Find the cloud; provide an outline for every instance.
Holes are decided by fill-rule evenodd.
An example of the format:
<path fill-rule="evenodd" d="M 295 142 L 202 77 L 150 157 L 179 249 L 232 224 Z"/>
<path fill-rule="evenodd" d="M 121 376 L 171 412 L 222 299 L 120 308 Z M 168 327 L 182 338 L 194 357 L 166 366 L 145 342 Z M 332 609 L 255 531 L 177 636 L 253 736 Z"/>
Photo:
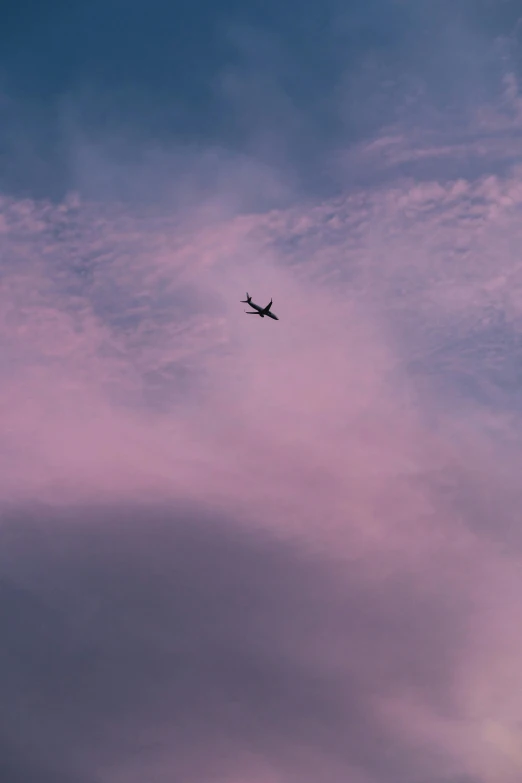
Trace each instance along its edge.
<path fill-rule="evenodd" d="M 9 674 L 2 725 L 18 710 L 18 730 L 33 740 L 34 756 L 39 745 L 67 748 L 66 758 L 91 759 L 84 769 L 89 776 L 98 767 L 102 779 L 161 779 L 165 768 L 172 780 L 227 779 L 227 774 L 250 774 L 249 764 L 266 764 L 287 779 L 313 779 L 321 772 L 340 780 L 350 769 L 363 780 L 398 780 L 401 775 L 426 775 L 436 760 L 432 753 L 414 747 L 399 723 L 387 722 L 379 707 L 397 698 L 403 688 L 418 692 L 436 712 L 451 709 L 450 679 L 459 655 L 463 603 L 405 572 L 371 573 L 362 563 L 352 562 L 349 569 L 329 568 L 325 559 L 236 522 L 189 507 L 91 507 L 55 511 L 43 508 L 8 514 L 2 526 L 2 568 L 26 583 L 25 593 L 5 583 L 1 589 L 11 631 L 3 667 Z"/>
<path fill-rule="evenodd" d="M 306 200 L 286 170 L 274 173 L 252 156 L 195 152 L 185 171 L 179 151 L 145 155 L 136 167 L 89 142 L 76 147 L 78 179 L 92 182 L 91 199 L 72 195 L 58 204 L 5 195 L 0 205 L 1 433 L 0 608 L 11 633 L 0 659 L 4 695 L 0 721 L 8 779 L 118 781 L 346 781 L 361 783 L 514 783 L 520 779 L 520 700 L 515 683 L 521 654 L 519 509 L 520 413 L 518 363 L 520 326 L 519 237 L 522 188 L 515 160 L 520 139 L 515 82 L 509 82 L 507 119 L 493 106 L 482 126 L 465 133 L 408 131 L 404 124 L 355 148 L 369 176 L 365 187 L 330 200 Z M 143 180 L 152 193 L 162 170 L 183 173 L 167 196 L 160 181 L 157 200 L 146 209 L 134 198 L 119 204 L 113 196 Z M 279 323 L 245 319 L 239 301 L 247 289 L 261 303 L 273 296 Z M 257 188 L 273 195 L 274 209 L 261 205 Z M 499 148 L 506 137 L 510 160 L 499 166 Z M 419 159 L 439 169 L 419 173 Z"/>

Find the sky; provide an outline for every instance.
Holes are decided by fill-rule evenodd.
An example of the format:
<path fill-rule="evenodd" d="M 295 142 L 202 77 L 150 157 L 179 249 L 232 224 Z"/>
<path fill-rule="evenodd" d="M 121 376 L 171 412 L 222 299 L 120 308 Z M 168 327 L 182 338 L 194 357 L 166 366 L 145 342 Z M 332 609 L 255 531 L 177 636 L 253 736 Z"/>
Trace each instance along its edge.
<path fill-rule="evenodd" d="M 522 10 L 511 0 L 395 0 L 219 2 L 28 0 L 4 3 L 0 12 L 0 551 L 0 778 L 7 783 L 427 783 L 518 783 L 522 778 L 522 550 L 520 465 L 522 460 Z M 273 298 L 278 321 L 244 318 L 246 290 L 261 306 Z"/>

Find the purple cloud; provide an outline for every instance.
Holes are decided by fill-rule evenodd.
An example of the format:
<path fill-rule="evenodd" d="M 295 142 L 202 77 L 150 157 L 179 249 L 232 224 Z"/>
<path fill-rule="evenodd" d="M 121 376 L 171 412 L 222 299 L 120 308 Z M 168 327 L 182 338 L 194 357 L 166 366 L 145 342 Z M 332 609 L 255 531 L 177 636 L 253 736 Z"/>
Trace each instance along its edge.
<path fill-rule="evenodd" d="M 0 714 L 7 780 L 127 781 L 352 781 L 362 783 L 516 783 L 522 769 L 520 730 L 522 703 L 516 684 L 522 647 L 520 615 L 519 457 L 520 216 L 522 201 L 519 170 L 442 181 L 396 180 L 331 202 L 233 216 L 247 180 L 225 160 L 218 184 L 199 210 L 192 206 L 176 215 L 74 199 L 57 206 L 4 197 L 1 204 L 1 458 L 0 599 L 8 641 L 2 648 L 3 705 Z M 279 324 L 245 318 L 240 302 L 246 289 L 261 303 L 273 296 Z M 431 156 L 448 160 L 440 145 Z"/>

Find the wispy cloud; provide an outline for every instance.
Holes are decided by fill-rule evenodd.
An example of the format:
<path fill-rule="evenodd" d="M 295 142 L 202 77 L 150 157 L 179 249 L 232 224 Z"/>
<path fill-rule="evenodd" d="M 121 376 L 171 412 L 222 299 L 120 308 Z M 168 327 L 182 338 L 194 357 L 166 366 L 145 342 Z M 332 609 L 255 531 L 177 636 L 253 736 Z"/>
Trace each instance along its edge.
<path fill-rule="evenodd" d="M 356 150 L 369 176 L 365 187 L 328 201 L 304 199 L 291 172 L 243 155 L 195 152 L 185 171 L 179 153 L 154 153 L 134 168 L 111 154 L 109 146 L 79 140 L 74 161 L 81 193 L 57 204 L 6 196 L 0 201 L 1 432 L 0 607 L 11 632 L 0 656 L 3 698 L 0 721 L 9 779 L 118 783 L 148 780 L 299 783 L 319 780 L 380 783 L 516 783 L 520 778 L 522 701 L 515 686 L 522 647 L 520 628 L 520 404 L 519 400 L 521 177 L 515 161 L 521 138 L 514 76 L 503 98 L 509 121 L 493 105 L 485 126 L 466 133 L 408 131 L 404 122 L 341 157 L 340 178 L 346 178 Z M 117 204 L 110 184 L 121 175 L 124 189 L 140 182 L 159 195 L 146 209 L 133 198 Z M 260 304 L 273 297 L 278 323 L 245 318 L 240 301 L 247 289 Z M 437 177 L 414 169 L 421 159 L 442 166 Z M 510 160 L 499 166 L 499 139 L 507 138 Z M 181 173 L 167 194 L 161 169 Z M 464 171 L 455 163 L 467 156 L 473 163 Z"/>

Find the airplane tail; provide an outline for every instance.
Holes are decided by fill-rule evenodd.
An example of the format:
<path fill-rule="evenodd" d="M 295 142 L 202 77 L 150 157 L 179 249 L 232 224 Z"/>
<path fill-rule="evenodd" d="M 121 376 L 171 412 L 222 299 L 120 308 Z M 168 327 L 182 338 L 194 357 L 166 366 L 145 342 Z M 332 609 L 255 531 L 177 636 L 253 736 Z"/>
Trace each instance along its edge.
<path fill-rule="evenodd" d="M 246 300 L 241 300 L 242 303 L 246 303 L 250 304 L 251 300 L 251 298 L 247 291 L 246 296 Z"/>

